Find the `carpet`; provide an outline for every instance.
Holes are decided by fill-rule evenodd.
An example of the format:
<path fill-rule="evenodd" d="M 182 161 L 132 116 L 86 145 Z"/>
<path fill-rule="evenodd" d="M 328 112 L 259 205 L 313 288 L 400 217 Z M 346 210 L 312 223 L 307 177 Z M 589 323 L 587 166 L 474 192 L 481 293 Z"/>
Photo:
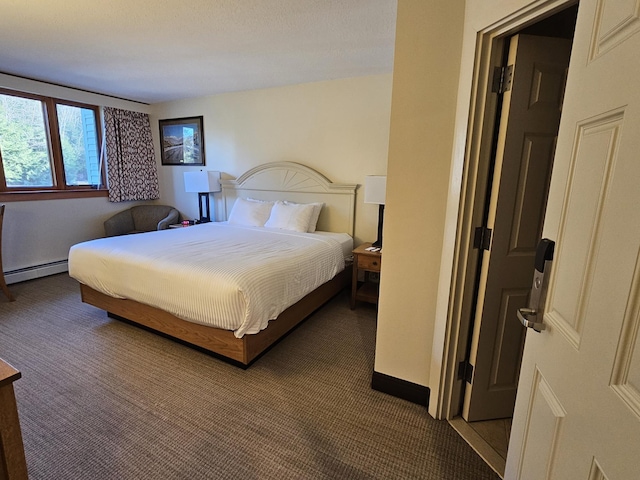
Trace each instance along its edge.
<path fill-rule="evenodd" d="M 202 352 L 137 327 L 107 317 L 105 313 L 80 301 L 78 284 L 65 273 L 11 286 L 17 302 L 0 302 L 0 357 L 22 372 L 22 378 L 14 383 L 30 480 L 123 479 L 495 479 L 499 478 L 446 422 L 429 417 L 426 408 L 370 389 L 374 358 L 376 310 L 370 305 L 350 310 L 347 294 L 338 295 L 245 371 Z"/>

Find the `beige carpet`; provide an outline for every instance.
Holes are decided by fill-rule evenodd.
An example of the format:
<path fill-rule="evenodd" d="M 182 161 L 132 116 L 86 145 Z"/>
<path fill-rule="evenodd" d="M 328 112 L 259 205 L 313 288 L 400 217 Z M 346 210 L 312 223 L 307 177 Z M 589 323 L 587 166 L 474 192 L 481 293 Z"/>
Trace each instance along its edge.
<path fill-rule="evenodd" d="M 105 313 L 80 302 L 78 286 L 66 273 L 11 286 L 17 302 L 0 301 L 0 357 L 19 369 L 24 377 L 15 383 L 30 480 L 101 479 L 490 479 L 498 478 L 446 422 L 433 420 L 422 407 L 370 389 L 375 337 L 375 311 L 366 305 L 351 312 L 346 294 L 337 297 L 245 371 L 203 353 L 131 325 L 108 318 Z"/>

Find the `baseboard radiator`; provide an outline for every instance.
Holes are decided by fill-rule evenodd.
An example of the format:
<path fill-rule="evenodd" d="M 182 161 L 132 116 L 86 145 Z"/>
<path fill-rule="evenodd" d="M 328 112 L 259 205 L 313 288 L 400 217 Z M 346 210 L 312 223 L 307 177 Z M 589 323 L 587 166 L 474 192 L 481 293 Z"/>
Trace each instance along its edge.
<path fill-rule="evenodd" d="M 17 283 L 68 271 L 68 260 L 63 260 L 47 263 L 5 272 L 5 280 L 7 284 Z"/>

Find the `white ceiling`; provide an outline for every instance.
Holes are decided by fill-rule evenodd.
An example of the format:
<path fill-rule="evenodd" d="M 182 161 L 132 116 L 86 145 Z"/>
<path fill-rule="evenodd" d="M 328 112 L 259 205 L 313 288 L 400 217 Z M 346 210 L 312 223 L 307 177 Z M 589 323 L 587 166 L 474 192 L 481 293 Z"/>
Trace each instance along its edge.
<path fill-rule="evenodd" d="M 0 7 L 0 72 L 50 82 L 147 103 L 152 103 L 220 93 L 392 72 L 397 0 L 101 0 L 2 0 Z"/>

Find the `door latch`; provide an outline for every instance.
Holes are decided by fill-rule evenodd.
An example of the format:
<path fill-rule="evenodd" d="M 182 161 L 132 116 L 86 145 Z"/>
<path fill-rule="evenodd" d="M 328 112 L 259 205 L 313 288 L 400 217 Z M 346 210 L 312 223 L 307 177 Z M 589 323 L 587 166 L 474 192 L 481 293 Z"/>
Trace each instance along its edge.
<path fill-rule="evenodd" d="M 523 308 L 525 307 L 517 309 L 517 316 L 520 321 L 525 327 L 534 329 L 535 331 L 540 332 L 546 328 L 546 325 L 542 322 L 537 322 L 537 311 L 530 308 Z"/>
<path fill-rule="evenodd" d="M 525 308 L 519 308 L 517 312 L 518 319 L 526 328 L 531 328 L 537 332 L 543 331 L 546 327 L 542 320 L 544 306 L 548 283 L 548 273 L 550 269 L 553 258 L 555 243 L 548 239 L 542 239 L 539 244 L 536 251 L 534 276 L 529 301 L 529 306 Z"/>

